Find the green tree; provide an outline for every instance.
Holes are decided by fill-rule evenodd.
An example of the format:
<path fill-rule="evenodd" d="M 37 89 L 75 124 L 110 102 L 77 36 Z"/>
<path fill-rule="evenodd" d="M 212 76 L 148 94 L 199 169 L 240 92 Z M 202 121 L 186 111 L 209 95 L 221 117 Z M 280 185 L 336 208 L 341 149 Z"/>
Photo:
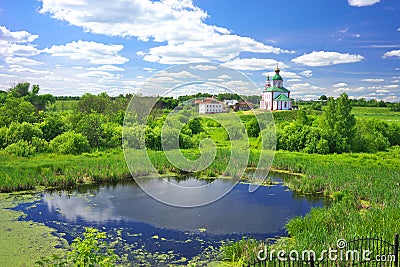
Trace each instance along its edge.
<path fill-rule="evenodd" d="M 257 118 L 253 118 L 247 122 L 246 125 L 246 130 L 249 137 L 258 137 L 260 132 L 260 126 L 258 122 Z"/>
<path fill-rule="evenodd" d="M 388 136 L 387 136 L 391 146 L 393 146 L 400 145 L 400 123 L 393 122 L 393 123 L 388 124 Z"/>
<path fill-rule="evenodd" d="M 29 94 L 30 83 L 26 82 L 22 83 L 19 83 L 15 85 L 9 90 L 9 94 L 14 97 L 16 98 L 20 98 L 26 96 L 30 95 Z"/>
<path fill-rule="evenodd" d="M 20 122 L 18 123 L 27 122 L 33 122 L 37 120 L 35 112 L 35 107 L 31 103 L 21 98 L 8 97 L 5 102 L 0 108 L 0 126 L 9 126 L 13 122 Z"/>
<path fill-rule="evenodd" d="M 48 141 L 52 140 L 54 138 L 67 130 L 67 126 L 64 121 L 60 114 L 61 113 L 47 113 L 43 119 L 43 121 L 39 124 L 39 128 L 42 130 L 43 134 L 43 138 Z"/>
<path fill-rule="evenodd" d="M 148 142 L 146 145 L 148 148 L 157 150 L 156 149 L 157 145 L 156 145 L 154 140 L 150 140 L 146 139 L 148 138 L 145 133 L 145 126 L 141 125 L 134 125 L 130 126 L 125 126 L 123 130 L 124 138 L 123 137 L 124 144 L 123 144 L 125 148 L 131 148 L 140 149 L 144 148 L 145 140 Z M 152 135 L 154 133 L 152 132 L 148 134 Z M 149 128 L 148 131 L 150 130 Z"/>
<path fill-rule="evenodd" d="M 323 136 L 328 142 L 331 153 L 337 153 L 348 152 L 350 149 L 350 145 L 353 141 L 355 134 L 355 125 L 356 121 L 354 116 L 352 113 L 352 108 L 351 101 L 348 97 L 346 93 L 342 93 L 337 100 L 332 99 L 334 98 L 329 98 L 327 106 L 324 111 L 322 118 L 322 125 L 321 125 Z"/>
<path fill-rule="evenodd" d="M 6 102 L 7 96 L 7 92 L 0 90 L 0 105 L 4 104 L 5 100 Z"/>
<path fill-rule="evenodd" d="M 105 113 L 111 101 L 110 97 L 105 93 L 101 93 L 101 94 L 97 96 L 89 93 L 85 93 L 80 99 L 78 103 L 78 109 L 80 112 L 87 113 L 93 113 L 91 112 L 100 113 Z"/>
<path fill-rule="evenodd" d="M 161 128 L 157 126 L 157 127 L 146 126 L 145 129 L 145 141 L 146 147 L 147 149 L 158 150 L 162 150 L 161 141 Z M 124 139 L 125 141 L 125 136 Z"/>
<path fill-rule="evenodd" d="M 226 125 L 226 128 L 224 132 L 224 139 L 228 141 L 229 140 L 239 140 L 243 139 L 243 135 L 244 127 L 241 126 L 243 125 L 238 125 L 231 123 Z"/>
<path fill-rule="evenodd" d="M 390 110 L 396 112 L 400 112 L 400 103 L 394 103 L 390 105 Z"/>
<path fill-rule="evenodd" d="M 307 116 L 307 112 L 304 110 L 299 110 L 297 114 L 296 121 L 297 124 L 302 125 L 311 125 L 312 120 Z"/>
<path fill-rule="evenodd" d="M 367 119 L 369 120 L 358 121 L 356 125 L 356 137 L 353 144 L 353 150 L 360 152 L 374 152 L 382 150 L 386 150 L 390 145 L 390 140 L 393 141 L 392 136 L 391 130 L 389 126 L 386 122 L 375 119 Z"/>
<path fill-rule="evenodd" d="M 78 132 L 81 133 L 86 136 L 89 142 L 89 143 L 92 148 L 96 147 L 100 147 L 102 146 L 104 142 L 102 124 L 105 123 L 106 119 L 104 115 L 96 113 L 91 113 L 89 114 L 85 114 L 80 120 L 77 124 L 76 128 L 74 129 Z"/>
<path fill-rule="evenodd" d="M 0 149 L 1 149 L 5 148 L 8 144 L 7 137 L 8 128 L 6 127 L 0 127 Z"/>
<path fill-rule="evenodd" d="M 101 125 L 102 130 L 103 144 L 104 146 L 109 148 L 120 147 L 122 144 L 122 126 L 116 123 L 110 122 Z M 144 131 L 142 134 L 144 135 Z"/>
<path fill-rule="evenodd" d="M 188 122 L 188 126 L 191 131 L 192 134 L 198 134 L 203 131 L 203 129 L 199 118 L 197 117 L 192 119 Z"/>

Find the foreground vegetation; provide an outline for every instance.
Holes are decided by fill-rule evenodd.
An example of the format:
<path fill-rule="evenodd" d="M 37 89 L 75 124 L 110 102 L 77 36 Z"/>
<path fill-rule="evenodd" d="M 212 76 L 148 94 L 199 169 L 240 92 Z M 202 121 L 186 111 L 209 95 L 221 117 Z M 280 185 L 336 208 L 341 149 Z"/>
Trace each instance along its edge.
<path fill-rule="evenodd" d="M 277 152 L 274 162 L 274 167 L 305 174 L 301 176 L 294 176 L 285 181 L 292 189 L 305 194 L 323 194 L 331 199 L 331 204 L 322 208 L 314 208 L 308 215 L 290 220 L 286 226 L 289 237 L 280 239 L 274 246 L 287 251 L 294 249 L 301 251 L 305 249 L 313 249 L 319 252 L 330 247 L 335 247 L 337 239 L 342 238 L 347 240 L 363 236 L 381 237 L 389 241 L 393 240 L 393 235 L 400 232 L 400 226 L 398 222 L 400 218 L 400 171 L 398 167 L 400 163 L 400 147 L 394 147 L 390 151 L 371 154 L 358 153 L 337 155 L 311 155 L 303 153 L 295 153 Z M 238 264 L 248 263 L 255 259 L 258 250 L 262 244 L 253 240 L 245 240 L 223 248 L 225 258 Z"/>
<path fill-rule="evenodd" d="M 280 151 L 276 152 L 273 167 L 278 170 L 284 170 L 304 174 L 300 176 L 291 176 L 285 181 L 292 189 L 304 194 L 321 194 L 331 199 L 332 203 L 326 207 L 314 209 L 307 216 L 293 219 L 286 225 L 289 237 L 279 241 L 280 248 L 291 249 L 310 249 L 321 250 L 329 246 L 333 246 L 338 238 L 349 239 L 362 236 L 379 236 L 390 241 L 395 233 L 400 231 L 400 212 L 398 208 L 400 204 L 400 171 L 398 167 L 400 163 L 400 147 L 393 147 L 388 152 L 364 153 L 355 153 L 324 155 Z M 8 158 L 9 169 L 24 170 L 25 174 L 15 177 L 15 181 L 20 177 L 20 184 L 30 180 L 23 177 L 28 174 L 32 177 L 36 177 L 36 184 L 53 181 L 49 179 L 40 179 L 39 173 L 43 173 L 43 169 L 47 170 L 48 177 L 53 176 L 54 182 L 63 177 L 70 177 L 73 185 L 76 179 L 84 178 L 83 182 L 125 179 L 129 177 L 129 172 L 124 163 L 124 156 L 121 150 L 112 150 L 89 154 L 70 156 L 59 156 L 55 157 L 42 155 L 27 159 L 18 157 Z M 240 263 L 247 262 L 254 258 L 257 251 L 254 242 L 258 242 L 250 240 L 249 242 L 243 241 L 233 245 L 235 249 L 234 257 L 230 247 L 224 247 L 225 259 Z M 168 171 L 173 171 L 161 151 L 157 151 L 151 156 L 157 159 L 158 167 Z M 257 154 L 252 154 L 248 166 L 255 165 Z M 213 168 L 207 171 L 213 171 L 215 175 L 219 174 L 219 166 L 216 162 Z M 79 161 L 80 167 L 74 167 Z"/>

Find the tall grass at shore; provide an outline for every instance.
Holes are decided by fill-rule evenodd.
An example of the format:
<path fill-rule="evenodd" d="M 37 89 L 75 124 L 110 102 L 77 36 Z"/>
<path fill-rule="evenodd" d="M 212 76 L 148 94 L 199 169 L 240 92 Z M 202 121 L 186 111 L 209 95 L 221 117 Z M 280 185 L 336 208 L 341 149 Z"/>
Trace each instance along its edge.
<path fill-rule="evenodd" d="M 0 192 L 6 192 L 33 189 L 37 186 L 51 186 L 65 188 L 87 182 L 114 181 L 128 179 L 130 175 L 128 170 L 121 150 L 113 150 L 105 152 L 98 152 L 87 154 L 75 155 L 42 154 L 29 158 L 17 157 L 4 154 L 0 154 L 0 160 L 2 163 L 0 167 Z"/>
<path fill-rule="evenodd" d="M 310 213 L 303 217 L 297 217 L 290 220 L 286 226 L 289 237 L 282 239 L 274 245 L 277 249 L 294 250 L 300 251 L 312 249 L 319 252 L 330 247 L 336 249 L 336 241 L 342 238 L 346 240 L 361 237 L 379 237 L 391 242 L 395 233 L 400 233 L 400 172 L 400 147 L 394 147 L 387 152 L 380 152 L 372 154 L 359 153 L 347 154 L 321 155 L 278 151 L 275 156 L 273 168 L 303 173 L 299 176 L 288 176 L 284 181 L 293 190 L 305 194 L 320 194 L 330 198 L 330 204 L 322 208 L 314 208 Z M 240 244 L 244 255 L 241 259 L 248 263 L 254 258 L 257 252 L 246 249 L 245 242 L 229 245 L 235 247 L 235 251 L 241 251 Z M 230 251 L 226 247 L 222 251 Z"/>
<path fill-rule="evenodd" d="M 154 170 L 161 174 L 181 175 L 187 173 L 181 171 L 169 162 L 163 151 L 135 151 L 127 157 L 134 157 L 137 162 L 129 171 L 126 163 L 123 150 L 119 149 L 114 149 L 97 152 L 87 153 L 80 155 L 40 154 L 28 158 L 9 155 L 5 153 L 0 153 L 0 192 L 8 192 L 33 189 L 38 186 L 68 188 L 85 183 L 112 182 L 130 179 L 134 176 L 144 176 L 154 174 Z M 230 170 L 226 171 L 228 163 L 231 158 L 231 151 L 227 148 L 218 148 L 216 158 L 206 169 L 194 174 L 203 177 L 210 177 L 227 176 L 234 175 L 235 171 L 235 164 Z M 182 150 L 182 154 L 189 159 L 196 159 L 200 156 L 200 152 L 194 149 Z M 146 161 L 147 154 L 152 163 L 150 167 L 146 164 L 139 164 L 141 160 Z M 251 158 L 258 156 L 253 152 Z M 241 155 L 241 159 L 246 157 Z"/>

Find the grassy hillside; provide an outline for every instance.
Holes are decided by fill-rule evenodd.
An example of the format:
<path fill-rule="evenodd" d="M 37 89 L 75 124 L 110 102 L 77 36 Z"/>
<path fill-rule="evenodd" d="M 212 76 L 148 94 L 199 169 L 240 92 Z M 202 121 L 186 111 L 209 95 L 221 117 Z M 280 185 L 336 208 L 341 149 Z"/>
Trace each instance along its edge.
<path fill-rule="evenodd" d="M 363 119 L 373 118 L 377 119 L 392 122 L 400 122 L 400 112 L 396 112 L 392 111 L 391 112 L 389 108 L 381 107 L 353 107 L 353 113 L 357 119 Z"/>

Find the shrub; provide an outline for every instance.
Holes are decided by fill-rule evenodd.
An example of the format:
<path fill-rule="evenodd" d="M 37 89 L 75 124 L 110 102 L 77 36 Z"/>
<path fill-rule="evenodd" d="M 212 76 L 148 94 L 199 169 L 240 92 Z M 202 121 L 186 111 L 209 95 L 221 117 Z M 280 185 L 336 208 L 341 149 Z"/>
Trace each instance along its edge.
<path fill-rule="evenodd" d="M 243 139 L 243 129 L 242 125 L 229 124 L 227 125 L 226 126 L 226 130 L 224 133 L 224 138 L 226 141 L 233 140 L 239 140 Z"/>
<path fill-rule="evenodd" d="M 6 153 L 7 153 L 11 155 L 19 156 L 23 157 L 27 157 L 34 154 L 36 149 L 30 144 L 26 141 L 22 140 L 18 141 L 18 142 L 11 144 L 5 148 Z"/>
<path fill-rule="evenodd" d="M 184 134 L 181 133 L 179 136 L 179 147 L 183 149 L 193 148 L 195 143 L 194 142 L 194 138 L 191 137 L 191 136 Z"/>
<path fill-rule="evenodd" d="M 74 131 L 68 131 L 54 138 L 50 143 L 50 148 L 53 152 L 57 152 L 63 154 L 80 154 L 84 152 L 88 152 L 90 149 L 90 147 L 88 139 L 83 135 L 79 133 L 75 133 Z"/>
<path fill-rule="evenodd" d="M 277 133 L 275 133 L 274 129 L 269 127 L 267 128 L 266 128 L 261 131 L 261 135 L 259 137 L 262 141 L 262 145 L 263 149 L 274 150 L 275 150 L 277 143 Z"/>
<path fill-rule="evenodd" d="M 33 137 L 37 137 L 42 138 L 43 134 L 39 127 L 30 123 L 26 122 L 21 123 L 13 122 L 9 127 L 7 133 L 7 140 L 8 144 L 16 143 L 17 142 L 21 140 L 22 140 L 26 141 L 30 143 L 32 141 Z"/>
<path fill-rule="evenodd" d="M 33 137 L 32 140 L 31 145 L 35 148 L 36 152 L 40 152 L 38 153 L 44 152 L 48 152 L 49 150 L 49 143 L 44 139 L 37 137 Z"/>
<path fill-rule="evenodd" d="M 124 147 L 127 148 L 131 148 L 140 149 L 144 148 L 145 131 L 145 127 L 142 125 L 134 125 L 132 126 L 125 126 L 123 132 Z M 151 146 L 152 150 L 153 149 L 155 147 Z M 150 128 L 147 129 L 150 131 Z"/>
<path fill-rule="evenodd" d="M 57 136 L 61 134 L 65 131 L 67 127 L 60 114 L 47 114 L 43 122 L 40 123 L 39 126 L 43 133 L 43 138 L 49 141 L 53 139 Z"/>
<path fill-rule="evenodd" d="M 246 123 L 246 127 L 247 133 L 249 136 L 250 137 L 258 137 L 258 136 L 260 132 L 260 127 L 257 118 L 254 118 L 252 119 Z"/>
<path fill-rule="evenodd" d="M 72 250 L 68 252 L 66 256 L 61 257 L 54 255 L 49 258 L 43 258 L 35 264 L 38 266 L 57 266 L 61 267 L 71 266 L 82 267 L 87 266 L 110 267 L 115 266 L 118 257 L 110 247 L 108 243 L 104 240 L 106 237 L 106 233 L 93 228 L 85 228 L 85 233 L 83 233 L 83 238 L 79 237 L 76 238 L 71 245 Z"/>
<path fill-rule="evenodd" d="M 104 142 L 102 125 L 105 121 L 106 120 L 104 115 L 103 114 L 93 113 L 92 113 L 84 115 L 77 124 L 76 128 L 77 132 L 81 133 L 85 136 L 86 136 L 92 148 L 102 146 Z"/>
<path fill-rule="evenodd" d="M 8 129 L 5 127 L 1 127 L 0 130 L 0 149 L 2 149 L 6 147 L 7 145 L 7 133 Z"/>
<path fill-rule="evenodd" d="M 120 147 L 122 143 L 122 126 L 116 123 L 104 123 L 106 124 L 102 124 L 101 128 L 102 128 L 104 140 L 104 146 L 111 148 L 118 147 Z"/>

